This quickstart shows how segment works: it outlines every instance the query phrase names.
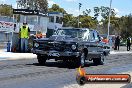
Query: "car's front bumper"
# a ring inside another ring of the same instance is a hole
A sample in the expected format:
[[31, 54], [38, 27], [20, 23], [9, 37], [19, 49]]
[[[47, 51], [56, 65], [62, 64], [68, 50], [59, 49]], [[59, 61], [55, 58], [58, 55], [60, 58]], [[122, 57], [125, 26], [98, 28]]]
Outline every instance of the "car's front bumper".
[[109, 55], [110, 53], [110, 49], [104, 49], [103, 51], [105, 52], [105, 56]]
[[[67, 51], [63, 52], [59, 52], [54, 50], [50, 51], [46, 51], [35, 49], [34, 50], [33, 48], [32, 53], [36, 54], [45, 55], [49, 57], [57, 58], [64, 57], [78, 57], [82, 54], [79, 52], [71, 52]], [[100, 58], [103, 53], [104, 52], [88, 52], [88, 56], [87, 54], [88, 58], [86, 59], [95, 58]]]
[[93, 58], [100, 58], [101, 56], [102, 54], [103, 56], [103, 52], [96, 52], [92, 51], [94, 52], [89, 52], [88, 55], [88, 59]]
[[32, 50], [32, 53], [37, 54], [46, 55], [50, 57], [70, 57], [74, 56], [75, 57], [79, 57], [80, 55], [80, 53], [78, 52], [71, 52], [67, 51], [63, 52], [55, 51], [56, 50], [46, 51], [40, 50], [34, 49], [36, 50]]

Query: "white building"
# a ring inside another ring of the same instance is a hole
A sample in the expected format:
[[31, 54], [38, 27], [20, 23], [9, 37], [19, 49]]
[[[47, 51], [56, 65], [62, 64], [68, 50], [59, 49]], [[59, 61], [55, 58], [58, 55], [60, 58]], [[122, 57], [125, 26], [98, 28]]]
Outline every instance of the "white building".
[[[45, 35], [45, 33], [47, 37], [51, 36], [53, 34], [54, 30], [55, 30], [62, 27], [63, 23], [62, 21], [63, 15], [62, 13], [56, 12], [51, 12], [45, 15], [37, 14], [39, 15], [31, 14], [32, 13], [28, 14], [24, 14], [20, 12], [22, 11], [23, 13], [22, 9], [21, 11], [16, 12], [19, 14], [19, 13], [21, 14], [20, 17], [20, 21], [18, 24], [15, 19], [15, 22], [16, 26], [17, 27], [13, 28], [13, 32], [11, 31], [5, 30], [5, 31], [0, 33], [0, 37], [1, 36], [3, 37], [1, 41], [0, 42], [5, 42], [9, 41], [13, 43], [11, 44], [16, 47], [17, 46], [18, 48], [19, 42], [18, 44], [19, 40], [19, 36], [18, 35], [20, 27], [23, 23], [23, 22], [27, 22], [31, 32], [31, 34], [36, 34], [38, 31]], [[3, 21], [7, 23], [11, 23], [9, 22], [4, 20], [0, 20], [1, 21]], [[7, 37], [7, 34], [8, 32], [9, 34]], [[15, 15], [17, 15], [16, 13]], [[5, 28], [7, 28], [6, 26]], [[11, 32], [10, 34], [9, 32]], [[13, 33], [13, 37], [12, 35]]]
[[63, 17], [63, 14], [58, 12], [50, 12], [48, 13], [49, 21], [47, 31], [47, 35], [46, 33], [47, 37], [48, 37], [52, 35], [55, 29], [56, 31], [57, 29], [62, 27], [63, 23], [62, 21]]
[[48, 15], [49, 18], [48, 29], [52, 29], [56, 30], [57, 28], [61, 28], [63, 24], [62, 20], [63, 18], [63, 14], [58, 12], [49, 12]]

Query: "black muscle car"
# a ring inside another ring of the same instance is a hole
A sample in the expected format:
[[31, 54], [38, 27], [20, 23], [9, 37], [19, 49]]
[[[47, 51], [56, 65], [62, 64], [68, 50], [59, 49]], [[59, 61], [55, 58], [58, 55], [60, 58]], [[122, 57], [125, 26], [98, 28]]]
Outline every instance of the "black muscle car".
[[67, 27], [69, 28], [62, 28], [57, 30], [52, 36], [48, 38], [36, 39], [34, 41], [32, 52], [37, 55], [37, 57], [39, 64], [45, 64], [46, 62], [46, 60], [52, 59], [59, 60], [68, 61], [72, 61], [78, 66], [84, 66], [85, 64], [85, 60], [93, 61], [95, 65], [102, 64], [103, 64], [105, 56], [105, 53], [103, 45], [100, 43], [98, 33], [97, 31], [88, 29], [86, 28], [71, 28]]

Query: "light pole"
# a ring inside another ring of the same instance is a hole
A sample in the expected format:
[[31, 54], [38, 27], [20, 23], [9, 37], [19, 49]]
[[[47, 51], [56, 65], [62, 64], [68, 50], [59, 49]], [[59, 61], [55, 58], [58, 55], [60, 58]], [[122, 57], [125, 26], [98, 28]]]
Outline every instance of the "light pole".
[[108, 26], [108, 31], [107, 40], [109, 38], [109, 34], [110, 24], [110, 20], [111, 12], [111, 8], [112, 0], [110, 0], [110, 8], [109, 13]]
[[78, 20], [78, 29], [80, 26], [80, 11], [82, 4], [83, 3], [79, 3], [79, 9]]

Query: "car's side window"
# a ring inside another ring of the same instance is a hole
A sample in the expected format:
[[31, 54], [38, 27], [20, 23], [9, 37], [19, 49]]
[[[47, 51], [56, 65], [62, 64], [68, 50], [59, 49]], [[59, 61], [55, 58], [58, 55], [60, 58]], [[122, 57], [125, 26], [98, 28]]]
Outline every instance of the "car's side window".
[[94, 40], [93, 33], [92, 29], [90, 32], [90, 40]]

